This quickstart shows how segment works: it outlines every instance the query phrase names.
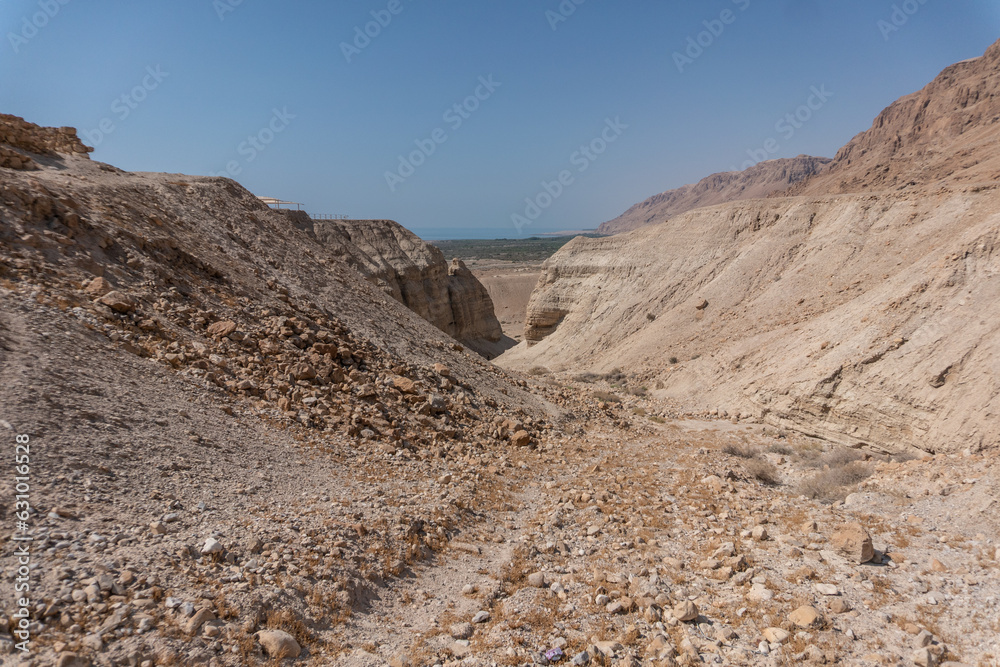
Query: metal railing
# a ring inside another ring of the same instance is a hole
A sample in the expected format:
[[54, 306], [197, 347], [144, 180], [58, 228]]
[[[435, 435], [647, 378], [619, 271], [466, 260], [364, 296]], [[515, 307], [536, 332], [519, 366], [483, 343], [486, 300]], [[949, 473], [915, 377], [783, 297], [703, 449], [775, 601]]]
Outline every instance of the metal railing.
[[350, 219], [350, 216], [343, 214], [318, 214], [314, 215], [309, 216], [315, 220], [346, 220]]

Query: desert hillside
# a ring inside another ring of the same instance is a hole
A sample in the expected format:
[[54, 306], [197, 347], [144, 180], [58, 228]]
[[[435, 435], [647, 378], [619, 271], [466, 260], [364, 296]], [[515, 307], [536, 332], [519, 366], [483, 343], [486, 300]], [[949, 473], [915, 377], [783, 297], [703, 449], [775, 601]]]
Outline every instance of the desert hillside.
[[630, 231], [646, 225], [661, 223], [676, 215], [698, 208], [729, 202], [761, 198], [782, 191], [818, 173], [829, 163], [829, 159], [802, 155], [795, 158], [777, 159], [759, 163], [741, 172], [727, 172], [714, 174], [692, 185], [688, 185], [656, 195], [632, 207], [620, 216], [599, 226], [598, 233], [609, 235]]
[[[332, 665], [347, 667], [494, 667], [501, 665], [648, 666], [827, 664], [989, 666], [1000, 655], [998, 477], [990, 439], [997, 233], [995, 189], [945, 188], [919, 205], [903, 194], [765, 200], [698, 209], [627, 235], [571, 243], [543, 269], [546, 288], [533, 296], [528, 331], [537, 343], [525, 374], [496, 367], [444, 331], [490, 334], [492, 313], [460, 263], [444, 271], [442, 257], [396, 224], [383, 221], [332, 231], [302, 215], [274, 212], [232, 179], [130, 172], [90, 160], [72, 128], [48, 129], [5, 115], [0, 118], [0, 435], [28, 488], [0, 486], [0, 515], [10, 537], [0, 545], [0, 663], [30, 667]], [[925, 428], [921, 456], [882, 454], [884, 436]], [[862, 389], [891, 419], [853, 422]], [[711, 397], [745, 418], [687, 409], [686, 383], [695, 402]], [[941, 418], [970, 434], [963, 455], [925, 450], [960, 448], [938, 425]], [[643, 350], [630, 346], [651, 326], [659, 342]], [[847, 450], [836, 441], [871, 441], [872, 451]], [[586, 374], [585, 367], [627, 365], [627, 370]], [[672, 232], [676, 246], [665, 252], [661, 228]], [[793, 429], [763, 424], [776, 415]]]
[[[994, 108], [1000, 82], [995, 75], [1000, 49], [996, 45], [982, 58], [950, 67], [923, 92], [906, 98], [883, 112], [873, 129], [851, 141], [830, 167], [800, 185], [804, 192], [823, 191], [834, 176], [871, 187], [913, 183], [921, 185], [866, 193], [776, 197], [701, 208], [629, 234], [598, 240], [577, 239], [549, 260], [529, 305], [524, 344], [500, 360], [506, 367], [609, 370], [618, 367], [643, 375], [659, 395], [676, 399], [692, 408], [728, 412], [787, 426], [852, 446], [865, 445], [885, 450], [956, 451], [995, 447], [995, 372], [1000, 220], [1000, 197], [991, 166], [998, 133]], [[930, 146], [935, 133], [942, 136], [932, 153]], [[886, 178], [873, 177], [883, 164]]]

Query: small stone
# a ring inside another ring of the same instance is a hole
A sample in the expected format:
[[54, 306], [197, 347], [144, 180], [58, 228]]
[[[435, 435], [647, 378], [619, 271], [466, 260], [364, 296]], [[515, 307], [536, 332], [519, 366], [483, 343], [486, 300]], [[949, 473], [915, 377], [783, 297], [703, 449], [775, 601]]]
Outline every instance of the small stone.
[[933, 641], [933, 635], [926, 630], [922, 630], [915, 636], [914, 643], [915, 648], [923, 648], [929, 646]]
[[546, 584], [545, 574], [541, 572], [535, 572], [528, 575], [527, 580], [528, 586], [535, 588], [544, 588]]
[[436, 363], [433, 367], [435, 372], [443, 377], [451, 377], [451, 372], [448, 366], [440, 363]]
[[927, 648], [919, 648], [912, 654], [911, 658], [915, 665], [919, 667], [934, 667], [937, 663], [936, 659], [932, 652]]
[[257, 639], [268, 656], [279, 660], [287, 658], [295, 658], [299, 656], [301, 652], [301, 648], [297, 641], [289, 633], [279, 630], [264, 630], [257, 633]]
[[831, 612], [835, 614], [842, 614], [851, 611], [851, 607], [849, 603], [842, 599], [835, 599], [830, 603], [829, 607]]
[[942, 562], [935, 558], [932, 558], [930, 562], [930, 570], [937, 572], [947, 572], [948, 569]]
[[56, 662], [56, 667], [87, 667], [92, 663], [87, 659], [72, 652], [62, 652]]
[[612, 658], [617, 653], [624, 650], [624, 646], [620, 642], [614, 641], [598, 641], [594, 645], [599, 653], [607, 658]]
[[822, 620], [822, 616], [818, 610], [811, 606], [806, 605], [800, 607], [791, 613], [788, 618], [793, 623], [798, 627], [807, 628], [812, 626], [818, 623]]
[[765, 526], [759, 525], [752, 530], [751, 535], [754, 540], [762, 542], [767, 540], [769, 536]]
[[482, 610], [484, 611], [480, 611], [474, 615], [471, 622], [474, 624], [478, 624], [485, 623], [489, 621], [491, 617], [488, 611]]
[[753, 602], [762, 602], [772, 600], [775, 594], [762, 583], [753, 583], [747, 595], [747, 599]]
[[194, 613], [194, 614], [185, 625], [184, 629], [187, 635], [194, 635], [198, 633], [204, 623], [216, 619], [216, 615], [210, 609], [202, 608]]
[[459, 640], [470, 639], [474, 633], [474, 629], [472, 624], [467, 622], [453, 624], [450, 628], [450, 633], [453, 639]]
[[588, 651], [584, 650], [573, 657], [571, 661], [573, 665], [579, 667], [583, 667], [587, 665], [591, 662], [591, 657]]
[[672, 611], [674, 616], [678, 621], [687, 622], [694, 620], [698, 617], [699, 611], [694, 603], [690, 601], [683, 601], [674, 606]]
[[525, 447], [529, 445], [531, 440], [530, 434], [527, 432], [522, 430], [515, 432], [511, 438], [512, 444], [516, 447]]
[[209, 555], [221, 553], [224, 549], [223, 545], [217, 540], [213, 538], [208, 538], [201, 549], [201, 555]]
[[815, 584], [814, 589], [820, 594], [826, 596], [836, 596], [840, 595], [840, 591], [835, 585], [827, 584]]
[[769, 643], [780, 644], [784, 643], [789, 638], [790, 634], [789, 632], [781, 628], [775, 627], [768, 627], [763, 630], [762, 634]]
[[865, 528], [860, 523], [852, 523], [844, 526], [833, 535], [832, 542], [835, 549], [850, 560], [859, 564], [871, 561], [874, 557], [874, 550], [871, 537]]

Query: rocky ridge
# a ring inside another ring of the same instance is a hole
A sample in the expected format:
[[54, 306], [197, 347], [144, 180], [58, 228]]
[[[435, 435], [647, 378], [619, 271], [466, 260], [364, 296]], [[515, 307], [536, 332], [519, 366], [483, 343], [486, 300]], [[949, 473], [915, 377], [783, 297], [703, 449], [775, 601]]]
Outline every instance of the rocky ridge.
[[609, 235], [626, 232], [648, 225], [661, 223], [676, 215], [698, 208], [736, 201], [761, 198], [787, 190], [790, 186], [799, 183], [820, 172], [830, 163], [829, 159], [802, 155], [795, 158], [776, 159], [759, 163], [741, 172], [727, 172], [714, 174], [692, 185], [688, 185], [656, 195], [632, 207], [620, 216], [599, 226], [598, 233]]

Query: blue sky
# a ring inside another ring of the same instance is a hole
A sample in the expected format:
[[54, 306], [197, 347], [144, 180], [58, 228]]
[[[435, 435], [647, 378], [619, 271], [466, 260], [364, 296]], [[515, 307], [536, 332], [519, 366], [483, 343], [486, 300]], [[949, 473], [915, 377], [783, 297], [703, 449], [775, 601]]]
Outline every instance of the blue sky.
[[[74, 125], [96, 149], [92, 157], [129, 170], [229, 174], [257, 194], [303, 202], [311, 213], [394, 219], [428, 239], [508, 237], [592, 228], [653, 194], [762, 158], [809, 154], [830, 156], [895, 99], [922, 87], [947, 65], [980, 54], [1000, 36], [1000, 8], [994, 0], [840, 0], [662, 0], [363, 0], [349, 1], [185, 0], [130, 2], [115, 0], [4, 0], [0, 6], [0, 110], [45, 125]], [[776, 125], [796, 110], [806, 122]]]

